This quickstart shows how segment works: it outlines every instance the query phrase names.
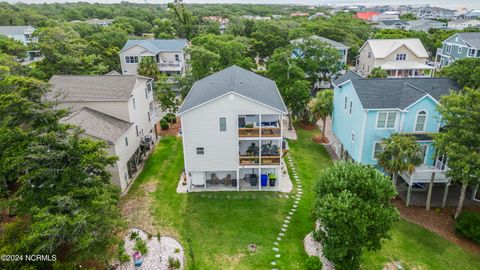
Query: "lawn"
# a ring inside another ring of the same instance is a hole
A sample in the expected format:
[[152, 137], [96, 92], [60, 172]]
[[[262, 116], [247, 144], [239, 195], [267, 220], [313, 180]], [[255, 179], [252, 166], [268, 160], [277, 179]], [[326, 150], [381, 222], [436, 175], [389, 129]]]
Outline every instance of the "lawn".
[[[147, 162], [143, 171], [129, 192], [122, 200], [122, 205], [134, 200], [148, 199], [146, 216], [142, 216], [128, 220], [131, 226], [137, 226], [151, 217], [154, 229], [165, 235], [173, 235], [179, 239], [186, 250], [188, 269], [272, 269], [270, 264], [274, 257], [272, 248], [284, 218], [293, 203], [291, 198], [280, 198], [277, 193], [267, 192], [230, 192], [177, 194], [175, 191], [183, 165], [181, 139], [174, 137], [164, 137]], [[363, 269], [381, 269], [383, 264], [393, 259], [402, 261], [408, 266], [419, 266], [423, 269], [479, 269], [480, 260], [434, 234], [401, 220], [392, 230], [393, 240], [387, 241], [380, 252], [366, 254]], [[290, 142], [290, 147], [295, 166], [303, 184], [303, 196], [286, 235], [279, 244], [281, 258], [276, 259], [278, 269], [304, 269], [305, 254], [302, 243], [304, 236], [312, 230], [313, 224], [310, 214], [314, 198], [311, 188], [319, 171], [331, 165], [328, 155], [322, 146], [313, 143], [311, 137], [319, 131], [298, 130], [299, 140]], [[248, 250], [247, 245], [252, 243], [257, 245], [257, 251], [253, 253]]]

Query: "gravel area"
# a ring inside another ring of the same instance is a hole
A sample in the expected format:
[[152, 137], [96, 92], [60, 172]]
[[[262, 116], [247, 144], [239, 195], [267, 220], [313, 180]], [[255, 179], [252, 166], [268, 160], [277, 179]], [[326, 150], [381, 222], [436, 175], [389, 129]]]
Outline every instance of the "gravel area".
[[[148, 239], [148, 235], [144, 231], [134, 228], [129, 230], [124, 239], [126, 253], [131, 257], [131, 261], [119, 265], [116, 269], [119, 270], [168, 270], [168, 258], [171, 257], [178, 259], [180, 261], [181, 265], [180, 269], [184, 269], [184, 250], [180, 243], [173, 238], [161, 236], [160, 242], [156, 236], [154, 236]], [[143, 258], [143, 264], [139, 267], [135, 267], [132, 257], [134, 250], [135, 240], [130, 240], [130, 234], [133, 232], [137, 232], [142, 239], [146, 241], [148, 247], [148, 251], [147, 255], [142, 254]]]
[[306, 253], [310, 256], [318, 256], [323, 264], [323, 266], [322, 270], [335, 270], [333, 263], [332, 263], [323, 255], [322, 250], [322, 246], [320, 242], [316, 241], [313, 237], [313, 232], [307, 235], [304, 239], [304, 246]]

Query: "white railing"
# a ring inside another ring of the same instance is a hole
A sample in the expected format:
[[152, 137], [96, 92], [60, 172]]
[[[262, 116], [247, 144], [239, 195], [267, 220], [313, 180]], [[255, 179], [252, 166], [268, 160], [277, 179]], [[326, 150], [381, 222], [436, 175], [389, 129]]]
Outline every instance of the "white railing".
[[184, 62], [182, 61], [174, 61], [170, 62], [159, 62], [158, 65], [160, 67], [165, 67], [176, 68], [180, 68], [184, 66]]

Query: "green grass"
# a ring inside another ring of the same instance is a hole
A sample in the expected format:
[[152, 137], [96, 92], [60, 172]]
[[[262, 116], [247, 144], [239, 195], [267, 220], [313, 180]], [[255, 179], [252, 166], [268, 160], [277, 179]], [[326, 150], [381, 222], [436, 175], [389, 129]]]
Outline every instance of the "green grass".
[[[152, 200], [150, 211], [162, 234], [174, 235], [182, 242], [187, 254], [188, 269], [272, 269], [270, 263], [274, 257], [272, 248], [284, 218], [292, 205], [293, 199], [278, 198], [274, 192], [225, 192], [177, 194], [175, 190], [183, 167], [183, 161], [181, 139], [174, 137], [164, 137], [153, 154], [147, 162], [143, 171], [123, 200], [127, 200], [140, 196], [144, 196], [141, 187], [152, 183], [156, 184], [156, 190], [151, 194]], [[438, 236], [410, 223], [401, 220], [392, 230], [393, 240], [387, 241], [381, 251], [366, 254], [362, 269], [381, 269], [384, 263], [396, 259], [411, 267], [420, 266], [424, 269], [477, 269], [480, 264], [479, 258], [469, 254]], [[279, 269], [304, 269], [304, 262], [307, 256], [303, 250], [303, 237], [313, 229], [313, 221], [310, 215], [314, 199], [312, 188], [318, 172], [332, 164], [325, 149], [310, 139], [319, 131], [307, 131], [298, 129], [299, 140], [290, 142], [290, 147], [295, 166], [303, 184], [303, 196], [296, 213], [293, 217], [285, 237], [279, 246], [281, 258], [277, 260]], [[258, 245], [257, 253], [249, 253], [246, 246], [251, 243]]]

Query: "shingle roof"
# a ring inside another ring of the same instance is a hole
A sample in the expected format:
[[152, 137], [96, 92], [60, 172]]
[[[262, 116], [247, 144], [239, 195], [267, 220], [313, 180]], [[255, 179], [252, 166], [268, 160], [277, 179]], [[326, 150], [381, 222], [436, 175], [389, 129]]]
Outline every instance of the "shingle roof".
[[232, 91], [236, 93], [276, 109], [287, 114], [287, 110], [282, 99], [275, 82], [271, 80], [234, 65], [195, 82], [184, 101], [179, 111], [180, 114], [185, 112], [195, 107]]
[[95, 110], [88, 107], [83, 107], [62, 120], [63, 124], [64, 123], [70, 124], [78, 126], [83, 129], [84, 133], [93, 137], [104, 140], [111, 143], [115, 143], [133, 124], [129, 122], [122, 120]]
[[151, 40], [128, 40], [122, 49], [122, 51], [134, 46], [139, 45], [145, 48], [151, 52], [156, 54], [163, 51], [182, 51], [187, 45], [187, 39], [153, 39], [155, 40], [150, 39]]
[[378, 22], [380, 22], [385, 25], [390, 25], [388, 26], [392, 25], [399, 24], [405, 25], [409, 25], [409, 23], [403, 20], [381, 20]]
[[111, 75], [95, 76], [71, 75], [54, 75], [50, 80], [51, 90], [47, 96], [47, 99], [57, 99], [64, 102], [81, 101], [125, 101], [130, 99], [134, 87], [138, 79], [148, 80], [145, 78], [134, 75], [110, 76]]
[[463, 32], [457, 34], [467, 43], [471, 46], [476, 48], [479, 49], [480, 49], [480, 32]]
[[333, 81], [334, 86], [335, 85], [339, 85], [349, 80], [354, 81], [352, 80], [362, 79], [364, 78], [360, 75], [350, 70], [347, 70], [344, 75], [340, 77]]
[[[349, 47], [343, 44], [327, 38], [316, 35], [311, 35], [310, 38], [318, 40], [328, 44], [338, 49], [348, 49]], [[290, 41], [293, 43], [302, 43], [304, 39], [302, 38], [298, 39], [297, 39]]]
[[422, 58], [428, 57], [428, 54], [419, 38], [412, 38], [410, 39], [370, 39], [362, 46], [362, 50], [366, 43], [370, 45], [372, 52], [375, 58], [384, 58], [390, 55], [394, 51], [401, 47], [401, 46], [405, 46], [411, 50], [417, 57], [424, 57]]
[[458, 85], [450, 79], [446, 78], [395, 78], [377, 79], [360, 79], [352, 80], [352, 83], [364, 109], [391, 109], [395, 108], [402, 109], [406, 108], [419, 99], [428, 94], [438, 101], [442, 95], [448, 95], [451, 90], [458, 90]]
[[26, 26], [0, 26], [0, 34], [5, 35], [24, 34], [25, 30], [31, 28], [31, 30], [35, 30], [35, 28], [34, 27], [25, 25]]

